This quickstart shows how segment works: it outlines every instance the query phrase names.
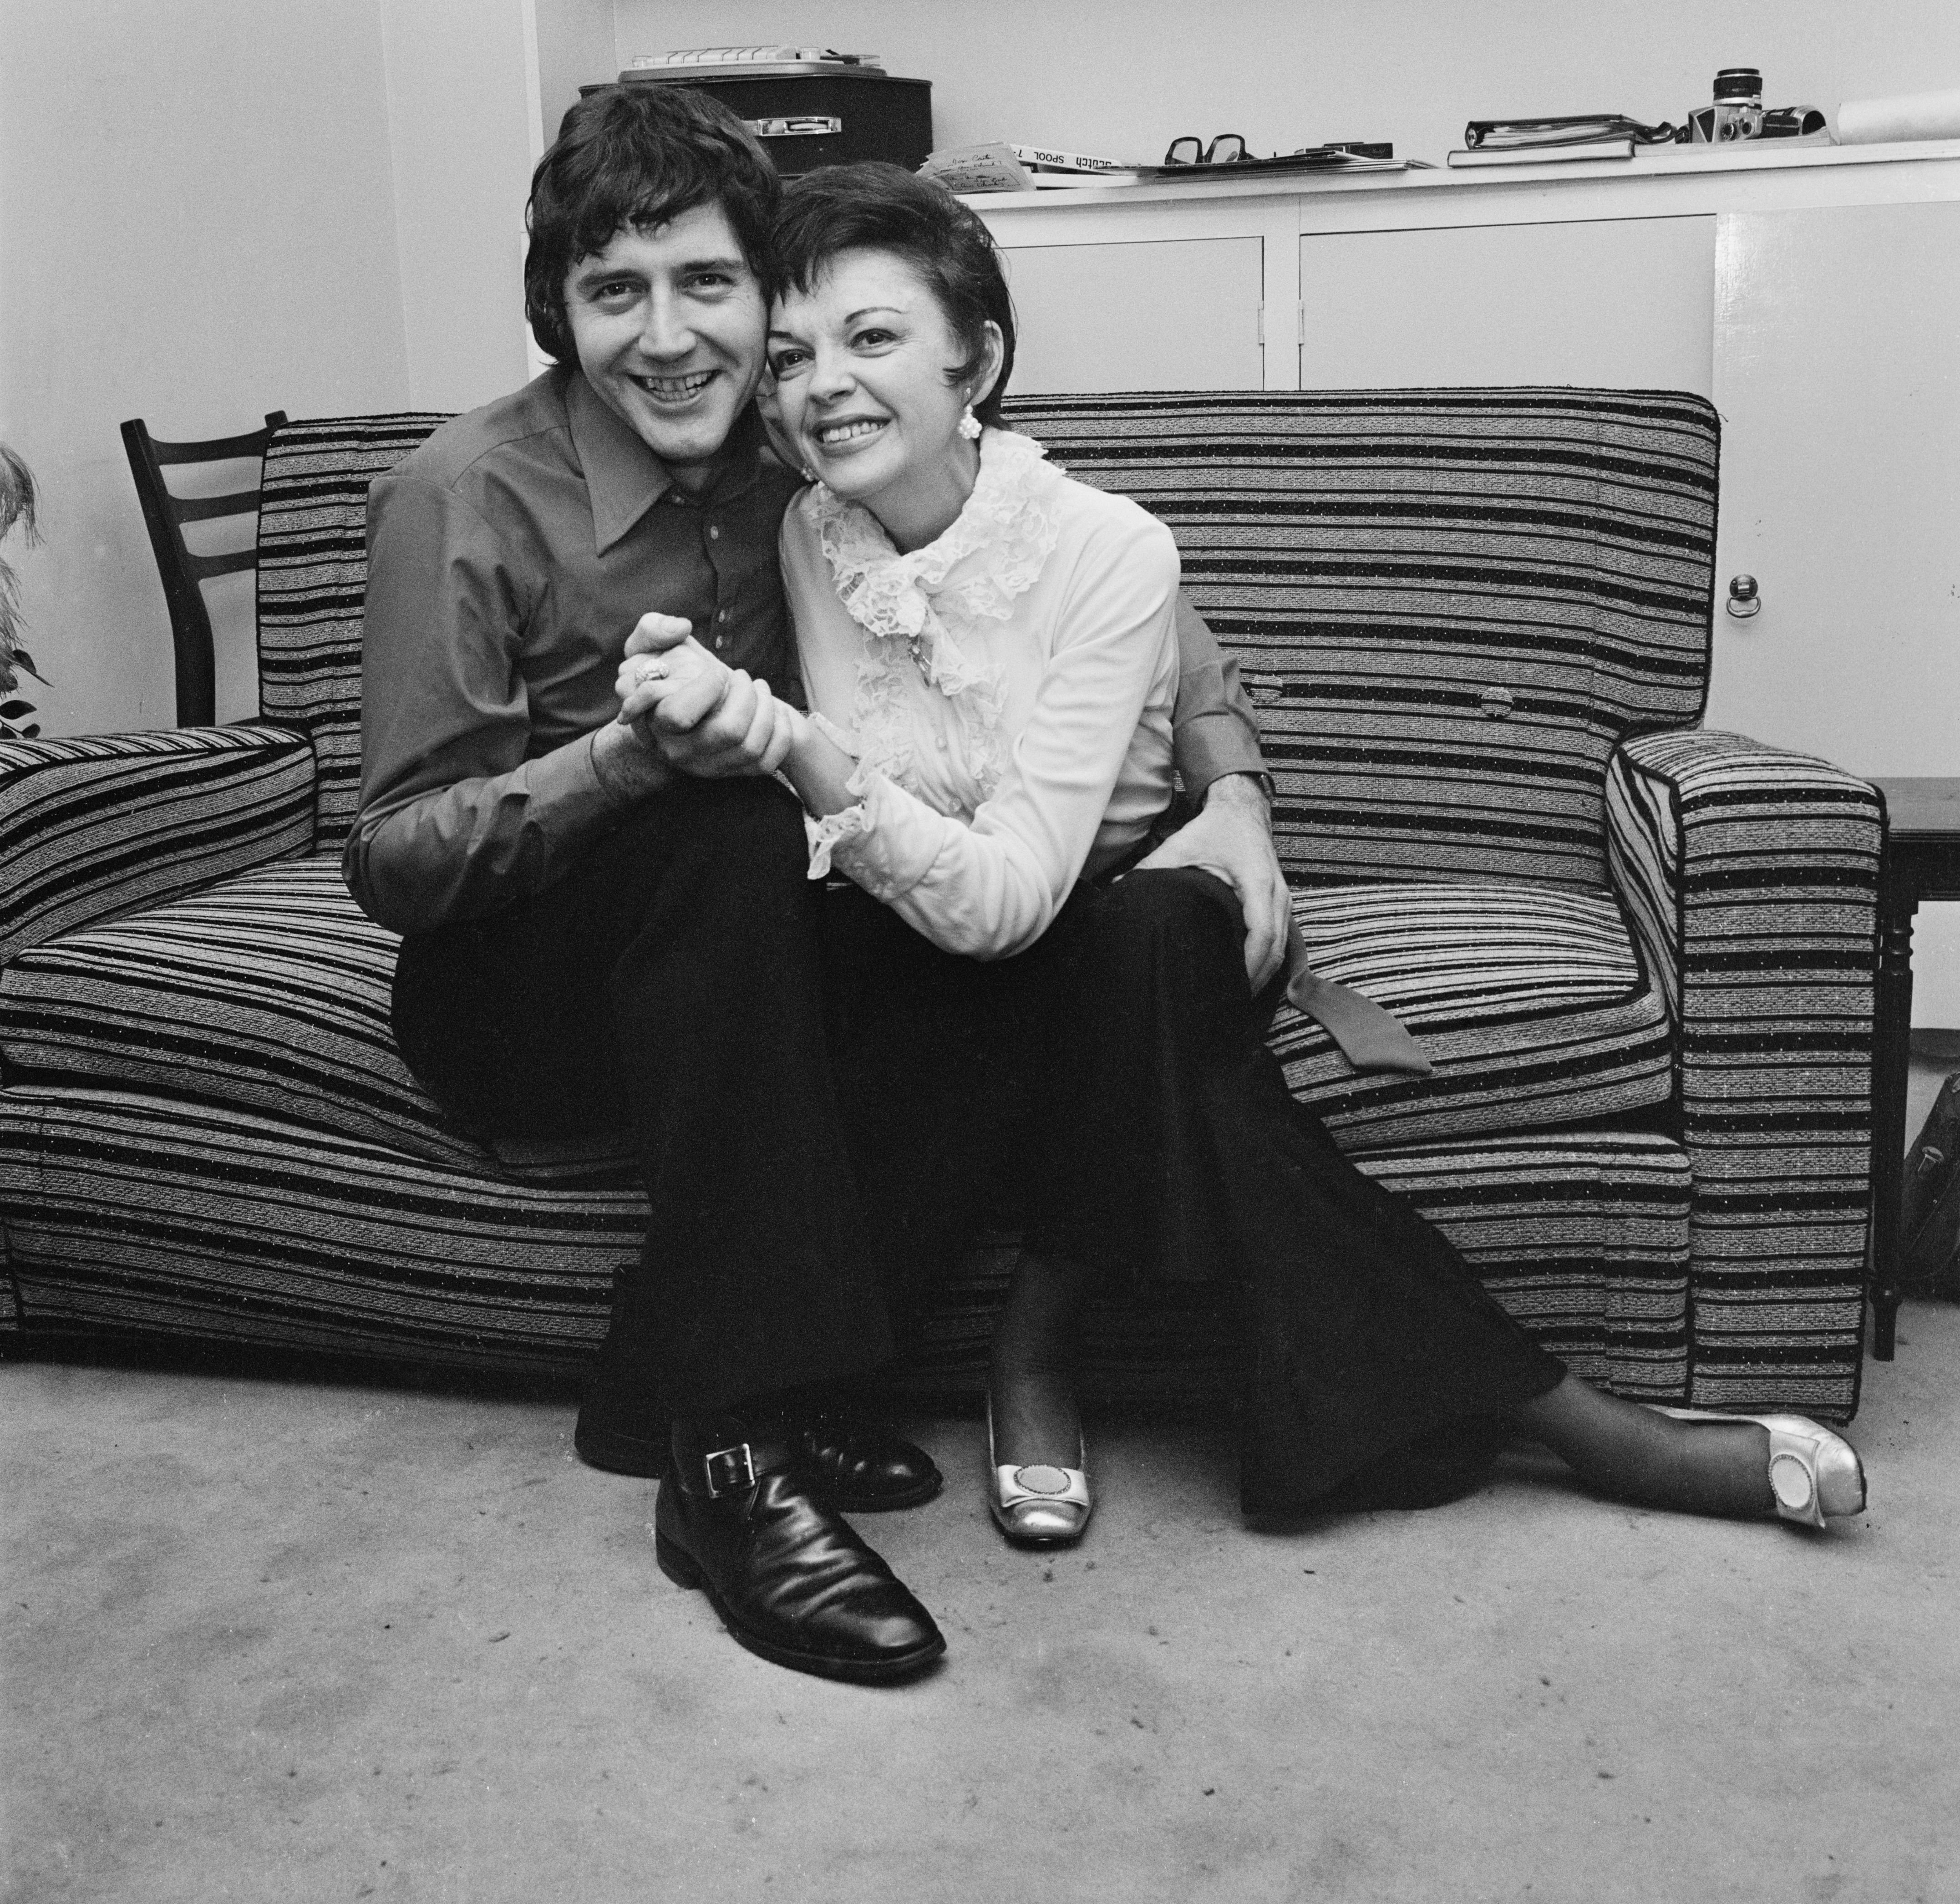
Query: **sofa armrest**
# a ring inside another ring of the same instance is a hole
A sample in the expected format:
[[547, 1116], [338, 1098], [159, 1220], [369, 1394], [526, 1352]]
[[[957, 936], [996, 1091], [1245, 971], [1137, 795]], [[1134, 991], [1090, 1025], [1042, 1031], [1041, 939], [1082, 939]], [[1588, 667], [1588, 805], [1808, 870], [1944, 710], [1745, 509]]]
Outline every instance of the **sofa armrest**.
[[1678, 1116], [1696, 1180], [1691, 1276], [1695, 1402], [1736, 1406], [1772, 1394], [1841, 1419], [1856, 1408], [1871, 1166], [1877, 910], [1884, 817], [1876, 789], [1826, 762], [1721, 732], [1696, 730], [1650, 734], [1627, 742], [1615, 753], [1608, 773], [1608, 859], [1614, 881], [1669, 1001], [1678, 1030]]
[[168, 900], [253, 866], [305, 851], [313, 842], [314, 766], [311, 744], [304, 734], [271, 725], [248, 725], [0, 743], [0, 891], [7, 896], [0, 918], [0, 963], [40, 942], [103, 920]]

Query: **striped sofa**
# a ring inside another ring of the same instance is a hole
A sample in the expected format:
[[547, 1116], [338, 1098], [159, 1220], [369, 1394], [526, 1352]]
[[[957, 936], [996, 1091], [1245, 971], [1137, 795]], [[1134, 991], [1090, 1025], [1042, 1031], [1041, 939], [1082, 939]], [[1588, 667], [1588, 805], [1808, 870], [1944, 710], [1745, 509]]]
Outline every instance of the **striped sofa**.
[[[1875, 900], [1883, 817], [1873, 789], [1822, 762], [1697, 727], [1708, 673], [1719, 432], [1706, 402], [1670, 393], [1513, 389], [1340, 393], [1159, 394], [1021, 400], [1013, 418], [1077, 477], [1134, 495], [1176, 532], [1188, 591], [1242, 666], [1278, 785], [1274, 828], [1316, 963], [1392, 1005], [1437, 1060], [1432, 1078], [1354, 1074], [1314, 1024], [1284, 1011], [1271, 1034], [1289, 1081], [1363, 1168], [1411, 1198], [1459, 1241], [1502, 1303], [1580, 1371], [1634, 1396], [1850, 1415], [1857, 1399], [1869, 1160]], [[443, 1116], [405, 1070], [387, 1025], [393, 941], [353, 908], [337, 871], [357, 781], [365, 490], [441, 419], [409, 415], [289, 423], [268, 450], [259, 543], [262, 718], [243, 725], [0, 745], [1, 1336], [158, 1335], [529, 1371], [576, 1368], [603, 1332], [613, 1272], [636, 1248], [643, 1207], [624, 1155], [485, 1146]], [[1216, 1293], [1102, 1310], [1090, 1354], [1102, 1390], [1177, 1399], [1230, 1379], [1230, 1333]], [[937, 1391], [973, 1385], [1012, 1239], [984, 1237], [909, 1330], [900, 1381]]]

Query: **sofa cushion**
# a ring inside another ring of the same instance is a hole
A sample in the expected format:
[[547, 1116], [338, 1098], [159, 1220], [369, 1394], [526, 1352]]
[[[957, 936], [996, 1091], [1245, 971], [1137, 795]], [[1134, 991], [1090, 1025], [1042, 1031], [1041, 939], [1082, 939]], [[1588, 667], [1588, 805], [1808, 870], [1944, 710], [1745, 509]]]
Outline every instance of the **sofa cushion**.
[[261, 867], [189, 897], [33, 947], [0, 973], [0, 1043], [11, 1082], [62, 1081], [221, 1103], [441, 1163], [482, 1165], [489, 1153], [450, 1121], [407, 1071], [390, 1031], [390, 997], [397, 936], [367, 919], [346, 893], [336, 856], [314, 856]]
[[[347, 896], [334, 858], [314, 857], [262, 867], [189, 898], [32, 948], [0, 974], [0, 1042], [11, 1081], [63, 1081], [224, 1103], [442, 1164], [481, 1168], [492, 1154], [446, 1116], [406, 1068], [390, 1032], [390, 995], [396, 937], [368, 919]], [[1615, 906], [1605, 896], [1499, 886], [1332, 888], [1297, 896], [1295, 909], [1316, 967], [1366, 992], [1403, 1016], [1437, 1062], [1433, 1078], [1354, 1073], [1316, 1024], [1283, 1006], [1272, 1033], [1291, 1089], [1324, 1116], [1344, 1148], [1360, 1151], [1605, 1118], [1667, 1099], [1672, 1081], [1667, 1010], [1641, 966]], [[495, 1147], [504, 1170], [533, 1180], [570, 1183], [582, 1173], [614, 1176], [625, 1146]]]
[[1636, 950], [1624, 919], [1611, 896], [1486, 883], [1450, 885], [1427, 883], [1320, 888], [1295, 895], [1294, 909], [1312, 964], [1324, 976], [1351, 984], [1402, 1017], [1435, 1065], [1432, 1077], [1354, 1071], [1319, 1024], [1283, 1004], [1268, 1036], [1294, 1094], [1320, 1113], [1344, 1151], [1360, 1152], [1539, 1127], [1602, 1122], [1669, 1100], [1673, 1085], [1672, 1036], [1666, 1001]]

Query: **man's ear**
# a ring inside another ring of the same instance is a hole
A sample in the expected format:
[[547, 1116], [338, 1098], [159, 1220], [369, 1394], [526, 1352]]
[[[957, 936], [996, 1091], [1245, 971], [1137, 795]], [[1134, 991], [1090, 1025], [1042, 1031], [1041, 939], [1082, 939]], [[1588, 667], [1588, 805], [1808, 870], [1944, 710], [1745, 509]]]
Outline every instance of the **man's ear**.
[[985, 401], [999, 378], [1005, 353], [1004, 336], [998, 323], [990, 319], [985, 323], [982, 365], [969, 383], [968, 403], [975, 406]]

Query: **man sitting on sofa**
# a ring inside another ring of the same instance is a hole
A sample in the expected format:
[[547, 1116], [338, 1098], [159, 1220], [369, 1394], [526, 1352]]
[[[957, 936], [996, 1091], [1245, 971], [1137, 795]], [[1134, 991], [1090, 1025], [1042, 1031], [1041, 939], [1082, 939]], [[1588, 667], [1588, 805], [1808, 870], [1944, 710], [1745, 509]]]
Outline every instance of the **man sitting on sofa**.
[[[929, 1498], [940, 1477], [923, 1450], [838, 1412], [835, 1386], [890, 1356], [886, 1308], [862, 1233], [824, 1045], [818, 915], [797, 801], [765, 773], [769, 696], [797, 683], [775, 551], [781, 513], [800, 479], [768, 458], [754, 400], [765, 365], [764, 255], [778, 192], [771, 164], [738, 119], [692, 91], [611, 88], [575, 107], [533, 180], [527, 315], [556, 370], [442, 428], [372, 489], [364, 657], [362, 806], [343, 862], [349, 889], [371, 917], [404, 934], [394, 985], [393, 1026], [407, 1062], [444, 1107], [479, 1133], [538, 1138], [630, 1130], [651, 1213], [642, 1258], [623, 1275], [575, 1444], [597, 1466], [659, 1476], [658, 1556], [672, 1578], [705, 1588], [730, 1631], [755, 1652], [797, 1669], [873, 1683], [908, 1676], [944, 1650], [931, 1618], [840, 1515]], [[1252, 979], [1262, 982], [1281, 957], [1286, 896], [1269, 839], [1253, 720], [1207, 629], [1187, 615], [1176, 735], [1179, 766], [1202, 809], [1158, 862], [1202, 864], [1229, 880], [1245, 904]], [[628, 637], [645, 616], [678, 618], [737, 670], [724, 699], [686, 731], [619, 724], [613, 683]]]

